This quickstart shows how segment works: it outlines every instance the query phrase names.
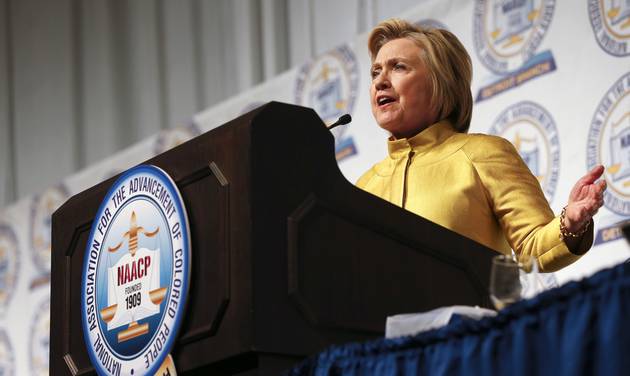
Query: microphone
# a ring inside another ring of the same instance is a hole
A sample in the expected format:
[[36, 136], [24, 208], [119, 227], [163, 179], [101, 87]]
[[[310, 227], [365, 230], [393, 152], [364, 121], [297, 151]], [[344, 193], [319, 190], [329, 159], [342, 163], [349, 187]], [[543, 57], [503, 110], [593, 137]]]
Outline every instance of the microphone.
[[337, 121], [329, 126], [328, 125], [328, 130], [332, 130], [334, 128], [338, 126], [347, 124], [351, 122], [353, 120], [352, 119], [351, 115], [347, 114], [343, 114], [345, 115], [340, 116]]

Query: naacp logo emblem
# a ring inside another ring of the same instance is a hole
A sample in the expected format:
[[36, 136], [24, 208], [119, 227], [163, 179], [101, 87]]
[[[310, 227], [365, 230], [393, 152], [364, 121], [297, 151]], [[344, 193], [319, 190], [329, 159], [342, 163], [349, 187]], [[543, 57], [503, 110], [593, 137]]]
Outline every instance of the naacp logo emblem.
[[554, 120], [546, 109], [536, 103], [525, 101], [511, 106], [502, 112], [492, 126], [489, 133], [503, 137], [512, 142], [518, 152], [532, 173], [539, 181], [546, 198], [550, 203], [553, 199], [559, 176], [560, 152], [558, 133]]
[[47, 297], [37, 308], [31, 327], [30, 340], [30, 357], [31, 375], [49, 375], [49, 369], [50, 327], [50, 301]]
[[50, 274], [51, 252], [51, 216], [54, 211], [65, 202], [69, 195], [68, 190], [62, 185], [50, 188], [38, 196], [33, 199], [31, 209], [31, 240], [32, 244], [31, 249], [33, 261], [39, 271], [43, 274]]
[[86, 250], [83, 272], [82, 289], [82, 316], [84, 337], [92, 363], [99, 374], [122, 375], [142, 375], [155, 373], [171, 350], [182, 318], [188, 289], [190, 270], [190, 238], [186, 213], [182, 199], [173, 181], [160, 168], [144, 165], [129, 170], [117, 180], [106, 195], [96, 216]]
[[0, 224], [0, 317], [4, 316], [7, 310], [15, 288], [18, 274], [18, 254], [19, 256], [17, 236], [10, 226]]
[[604, 174], [608, 187], [604, 194], [604, 202], [606, 207], [617, 214], [624, 216], [630, 215], [630, 73], [626, 73], [610, 88], [597, 107], [589, 130], [587, 150], [587, 165], [589, 170], [600, 163], [607, 167]]
[[[297, 77], [295, 93], [297, 104], [313, 108], [326, 124], [330, 125], [336, 121], [339, 116], [353, 111], [358, 91], [359, 75], [358, 63], [353, 52], [349, 47], [344, 45], [333, 50], [321, 56], [317, 59], [302, 66]], [[341, 126], [332, 130], [336, 140], [336, 151], [337, 159], [341, 160], [356, 153], [356, 149], [351, 138], [344, 137], [345, 127]]]
[[547, 30], [551, 21], [555, 6], [555, 0], [477, 0], [475, 5], [474, 22], [474, 45], [481, 62], [489, 69], [498, 74], [504, 74], [516, 70], [533, 57]]
[[603, 50], [612, 55], [621, 57], [630, 55], [630, 1], [626, 0], [588, 0], [588, 8], [591, 25], [598, 43]]

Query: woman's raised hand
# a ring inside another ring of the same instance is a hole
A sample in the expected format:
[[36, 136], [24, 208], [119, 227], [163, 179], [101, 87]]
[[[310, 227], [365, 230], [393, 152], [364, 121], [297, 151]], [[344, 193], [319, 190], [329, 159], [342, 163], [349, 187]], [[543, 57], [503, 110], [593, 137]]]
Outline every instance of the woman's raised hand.
[[603, 194], [606, 188], [606, 182], [603, 180], [598, 180], [602, 175], [604, 171], [604, 166], [600, 165], [595, 167], [584, 176], [578, 180], [571, 191], [565, 213], [563, 224], [567, 231], [571, 233], [579, 233], [589, 223], [591, 219], [603, 205]]

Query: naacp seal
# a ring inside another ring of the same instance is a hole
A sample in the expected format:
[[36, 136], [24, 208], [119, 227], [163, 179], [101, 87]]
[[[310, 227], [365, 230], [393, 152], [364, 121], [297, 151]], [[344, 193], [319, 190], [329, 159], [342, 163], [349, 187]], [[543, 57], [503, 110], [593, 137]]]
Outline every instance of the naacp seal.
[[616, 1], [588, 0], [588, 11], [591, 25], [597, 41], [600, 47], [606, 52], [615, 56], [621, 57], [630, 55], [630, 1], [625, 0]]
[[555, 123], [550, 113], [543, 107], [533, 102], [523, 101], [509, 107], [500, 114], [491, 127], [489, 133], [503, 137], [512, 142], [514, 146], [532, 173], [539, 181], [548, 202], [552, 202], [558, 181], [560, 161], [560, 149], [558, 133]]
[[99, 374], [118, 375], [134, 375], [154, 374], [170, 352], [183, 317], [190, 277], [190, 237], [187, 217], [183, 201], [175, 184], [163, 170], [153, 166], [143, 165], [131, 169], [121, 175], [106, 194], [96, 215], [87, 244], [83, 267], [81, 312], [84, 338], [90, 359]]
[[604, 205], [613, 212], [623, 216], [630, 216], [630, 73], [626, 73], [614, 83], [599, 103], [593, 116], [588, 136], [587, 151], [587, 165], [589, 170], [600, 163], [607, 167], [603, 175], [609, 188], [604, 192]]
[[[359, 79], [359, 69], [358, 62], [354, 53], [350, 47], [343, 45], [326, 53], [314, 60], [303, 65], [298, 72], [295, 89], [295, 104], [313, 108], [325, 123], [329, 125], [333, 123], [342, 115], [353, 111], [358, 93]], [[347, 128], [342, 126], [332, 129], [336, 142], [336, 152], [338, 160], [357, 152], [352, 139], [344, 139], [343, 134]]]
[[476, 0], [474, 11], [474, 46], [481, 62], [491, 71], [498, 74], [504, 74], [515, 71], [532, 58], [544, 37], [553, 17], [555, 5], [555, 0]]

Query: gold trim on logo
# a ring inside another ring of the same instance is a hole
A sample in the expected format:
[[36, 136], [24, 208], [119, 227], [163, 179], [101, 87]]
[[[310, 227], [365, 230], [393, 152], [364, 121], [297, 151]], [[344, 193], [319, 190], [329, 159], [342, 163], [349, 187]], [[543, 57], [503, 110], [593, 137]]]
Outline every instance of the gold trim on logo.
[[128, 328], [119, 332], [117, 336], [118, 342], [119, 343], [141, 336], [149, 332], [149, 327], [148, 323], [140, 324], [134, 321], [130, 323]]

